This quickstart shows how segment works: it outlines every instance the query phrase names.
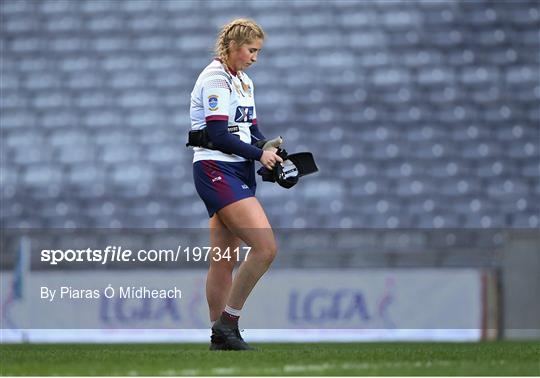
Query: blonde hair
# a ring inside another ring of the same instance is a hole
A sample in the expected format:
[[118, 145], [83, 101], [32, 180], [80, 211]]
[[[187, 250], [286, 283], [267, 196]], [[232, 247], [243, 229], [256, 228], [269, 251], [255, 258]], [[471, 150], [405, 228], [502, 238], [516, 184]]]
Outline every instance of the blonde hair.
[[244, 18], [240, 18], [234, 20], [223, 26], [219, 33], [216, 41], [215, 50], [216, 56], [226, 62], [229, 54], [229, 45], [231, 41], [235, 41], [240, 46], [244, 44], [253, 42], [257, 39], [265, 39], [265, 34], [262, 28], [252, 20]]

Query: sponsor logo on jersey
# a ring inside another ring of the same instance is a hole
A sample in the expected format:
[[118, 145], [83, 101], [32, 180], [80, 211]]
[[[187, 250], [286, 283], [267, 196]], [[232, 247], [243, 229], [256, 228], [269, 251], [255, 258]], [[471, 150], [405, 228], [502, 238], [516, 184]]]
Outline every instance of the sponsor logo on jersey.
[[210, 95], [208, 98], [209, 110], [214, 111], [218, 110], [218, 96], [216, 95]]
[[249, 188], [246, 184], [242, 184], [241, 188], [242, 186], [242, 189], [248, 189]]
[[228, 132], [231, 133], [239, 132], [239, 127], [238, 125], [234, 125], [232, 126], [228, 126]]
[[244, 106], [238, 106], [236, 110], [235, 121], [236, 122], [251, 122], [253, 118], [253, 113], [254, 109], [253, 106], [246, 107]]
[[222, 177], [220, 176], [218, 176], [214, 178], [213, 177], [212, 182], [214, 182], [221, 181], [222, 179]]

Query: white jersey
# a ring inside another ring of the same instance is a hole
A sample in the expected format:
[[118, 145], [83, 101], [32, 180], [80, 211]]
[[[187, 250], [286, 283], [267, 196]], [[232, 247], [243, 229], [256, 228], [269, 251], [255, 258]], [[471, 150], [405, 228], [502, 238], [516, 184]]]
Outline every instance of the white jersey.
[[[202, 71], [197, 80], [191, 95], [190, 113], [192, 130], [198, 130], [206, 127], [206, 122], [213, 120], [228, 120], [228, 128], [230, 133], [238, 135], [243, 142], [250, 144], [251, 140], [250, 126], [256, 123], [256, 115], [254, 99], [254, 88], [251, 79], [244, 73], [240, 71], [234, 77], [219, 60], [215, 59]], [[238, 155], [224, 153], [220, 151], [198, 147], [194, 147], [194, 155], [193, 162], [204, 160], [214, 160], [230, 162], [240, 162], [248, 160]]]

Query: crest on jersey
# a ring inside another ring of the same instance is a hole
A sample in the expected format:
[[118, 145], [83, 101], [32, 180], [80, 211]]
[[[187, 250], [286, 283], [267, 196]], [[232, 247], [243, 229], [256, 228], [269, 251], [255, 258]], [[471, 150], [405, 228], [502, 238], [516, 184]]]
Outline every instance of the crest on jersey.
[[246, 107], [242, 106], [240, 106], [236, 108], [235, 122], [251, 122], [253, 118], [253, 106]]
[[218, 110], [218, 96], [216, 95], [210, 95], [208, 98], [209, 110], [214, 111]]

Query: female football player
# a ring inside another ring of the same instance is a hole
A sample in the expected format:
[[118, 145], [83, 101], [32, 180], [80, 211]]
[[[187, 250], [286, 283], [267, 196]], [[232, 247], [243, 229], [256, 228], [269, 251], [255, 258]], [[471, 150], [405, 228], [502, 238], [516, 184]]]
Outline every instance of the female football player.
[[[206, 206], [209, 215], [210, 241], [213, 253], [207, 277], [206, 292], [212, 326], [210, 350], [242, 350], [251, 349], [239, 334], [238, 321], [245, 302], [257, 282], [270, 266], [276, 254], [276, 243], [271, 226], [261, 205], [255, 196], [256, 184], [254, 166], [256, 160], [269, 170], [282, 161], [275, 148], [263, 146], [265, 139], [258, 127], [254, 98], [254, 84], [244, 71], [256, 62], [266, 36], [260, 26], [248, 19], [237, 19], [224, 26], [219, 33], [216, 43], [216, 58], [211, 61], [198, 77], [191, 95], [190, 113], [192, 129], [200, 138], [198, 146], [194, 148], [193, 171], [196, 190]], [[242, 242], [251, 248], [247, 258], [243, 258], [233, 280], [232, 272], [239, 257], [237, 253]]]

